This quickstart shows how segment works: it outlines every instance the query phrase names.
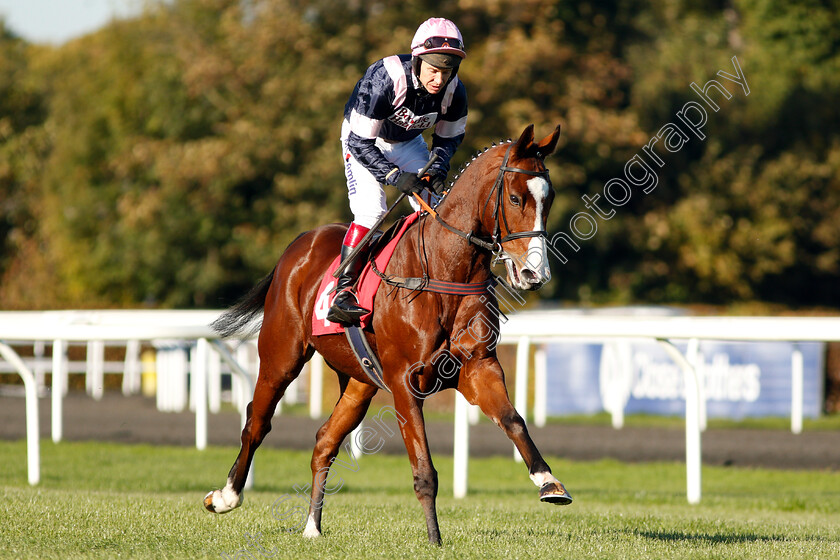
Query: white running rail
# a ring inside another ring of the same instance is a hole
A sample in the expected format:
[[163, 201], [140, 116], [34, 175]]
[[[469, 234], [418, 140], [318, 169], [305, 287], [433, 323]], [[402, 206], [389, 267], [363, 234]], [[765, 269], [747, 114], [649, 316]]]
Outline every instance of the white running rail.
[[[689, 340], [689, 353], [699, 340], [743, 341], [840, 342], [840, 317], [664, 317], [613, 315], [579, 315], [549, 312], [520, 312], [509, 316], [497, 335], [499, 344], [517, 344], [516, 409], [525, 417], [530, 345], [565, 339], [651, 339], [659, 342], [682, 369], [687, 380], [686, 434], [687, 500], [698, 504], [701, 496], [701, 430], [704, 423], [702, 390], [690, 356], [685, 356], [672, 342], [676, 340]], [[67, 342], [180, 340], [196, 342], [197, 366], [192, 372], [200, 392], [196, 397], [196, 446], [201, 449], [207, 444], [207, 354], [214, 349], [241, 379], [247, 403], [253, 391], [252, 382], [208, 325], [222, 312], [217, 310], [197, 311], [138, 311], [86, 311], [0, 312], [0, 353], [23, 377], [26, 396], [28, 477], [30, 484], [38, 484], [40, 473], [38, 439], [37, 389], [34, 376], [8, 343], [16, 341], [51, 341], [53, 345], [53, 372], [60, 372], [65, 365], [61, 357]], [[470, 415], [465, 402], [457, 401], [454, 454], [456, 458], [455, 495], [464, 496], [467, 490], [468, 435]], [[793, 396], [792, 431], [801, 431], [802, 358], [796, 347], [792, 358]], [[54, 428], [60, 430], [63, 375], [53, 375], [52, 402]], [[313, 365], [312, 386], [320, 395], [322, 363]], [[320, 417], [320, 399], [310, 390], [311, 413]], [[544, 385], [544, 372], [537, 366], [538, 384]], [[544, 409], [537, 408], [536, 421], [544, 421]]]

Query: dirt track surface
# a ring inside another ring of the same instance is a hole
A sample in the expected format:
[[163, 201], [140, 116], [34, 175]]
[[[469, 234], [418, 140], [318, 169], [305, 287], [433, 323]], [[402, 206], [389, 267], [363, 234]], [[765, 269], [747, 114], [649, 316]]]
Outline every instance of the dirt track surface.
[[[154, 399], [109, 393], [99, 402], [81, 393], [70, 393], [64, 400], [64, 441], [88, 440], [178, 445], [195, 445], [195, 415], [190, 412], [173, 413], [158, 412]], [[785, 431], [742, 429], [706, 430], [702, 436], [702, 458], [705, 465], [757, 466], [784, 469], [821, 469], [840, 470], [840, 434], [829, 431], [806, 431], [798, 435]], [[608, 427], [551, 424], [543, 428], [528, 427], [533, 439], [543, 454], [578, 460], [609, 458], [633, 462], [685, 460], [685, 433], [683, 429], [645, 428], [625, 428], [618, 430]], [[273, 429], [263, 444], [270, 447], [312, 450], [317, 430], [324, 421], [293, 415], [281, 415], [274, 418]], [[484, 419], [477, 425], [470, 427], [470, 456], [512, 455], [512, 445], [496, 426]], [[0, 439], [13, 440], [26, 438], [24, 397], [0, 396]], [[210, 445], [239, 445], [240, 418], [236, 411], [209, 414], [208, 431]], [[431, 421], [427, 423], [430, 446], [434, 455], [452, 455], [453, 427], [451, 422]], [[42, 397], [39, 401], [40, 431], [43, 438], [50, 438], [51, 401]], [[392, 437], [380, 432], [385, 438], [384, 453], [406, 454], [398, 432]]]

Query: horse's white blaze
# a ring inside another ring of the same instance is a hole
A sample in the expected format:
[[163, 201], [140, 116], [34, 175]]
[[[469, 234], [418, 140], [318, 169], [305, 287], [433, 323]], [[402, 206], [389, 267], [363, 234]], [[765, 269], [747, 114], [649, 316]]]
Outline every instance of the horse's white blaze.
[[303, 532], [303, 537], [308, 538], [315, 538], [320, 536], [321, 534], [316, 525], [315, 520], [313, 514], [309, 514], [306, 525]]
[[529, 475], [531, 479], [537, 487], [542, 487], [544, 484], [552, 482], [559, 483], [560, 481], [554, 477], [551, 473], [544, 472], [542, 473], [535, 473]]
[[[530, 241], [524, 266], [536, 274], [539, 282], [544, 283], [550, 280], [550, 269], [545, 239], [541, 237], [533, 237]], [[544, 177], [534, 177], [526, 182], [529, 190], [535, 200], [536, 205], [535, 222], [532, 231], [545, 231], [545, 225], [543, 218], [544, 205], [549, 193], [550, 185]]]

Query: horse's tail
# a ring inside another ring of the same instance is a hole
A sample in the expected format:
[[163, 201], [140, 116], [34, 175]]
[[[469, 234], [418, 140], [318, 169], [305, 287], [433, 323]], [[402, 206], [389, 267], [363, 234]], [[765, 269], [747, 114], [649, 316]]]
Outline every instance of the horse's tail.
[[242, 298], [225, 312], [210, 325], [223, 338], [232, 336], [241, 332], [248, 328], [246, 338], [253, 336], [260, 328], [261, 322], [254, 322], [257, 316], [261, 314], [264, 308], [265, 300], [273, 279], [274, 270], [266, 276]]

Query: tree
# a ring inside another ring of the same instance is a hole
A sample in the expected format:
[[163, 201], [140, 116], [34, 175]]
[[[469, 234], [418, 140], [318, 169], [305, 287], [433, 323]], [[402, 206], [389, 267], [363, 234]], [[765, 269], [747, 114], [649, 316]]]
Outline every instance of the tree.
[[[557, 196], [547, 227], [549, 234], [569, 231], [575, 216], [587, 211], [595, 228], [564, 265], [553, 260], [555, 281], [534, 297], [618, 303], [723, 303], [759, 299], [781, 303], [837, 306], [840, 143], [835, 125], [838, 120], [840, 18], [837, 3], [738, 0], [728, 3], [631, 2], [559, 3], [553, 0], [462, 0], [442, 6], [428, 1], [173, 0], [150, 5], [144, 13], [57, 48], [29, 46], [4, 30], [0, 43], [0, 234], [0, 305], [5, 307], [114, 306], [218, 307], [228, 304], [273, 267], [280, 253], [300, 232], [328, 222], [350, 220], [338, 141], [344, 103], [367, 66], [382, 56], [405, 51], [418, 24], [431, 15], [453, 18], [463, 32], [469, 55], [458, 74], [467, 86], [470, 108], [467, 136], [453, 163], [454, 169], [491, 142], [518, 135], [528, 123], [546, 131], [561, 123], [564, 131], [558, 152], [548, 162]], [[700, 99], [692, 88], [733, 70], [733, 56], [739, 60], [751, 93], [734, 89], [717, 112], [709, 110], [701, 131], [672, 153], [659, 144], [643, 152], [665, 123], [675, 122], [687, 102]], [[625, 177], [627, 163], [644, 156], [658, 183], [647, 195], [639, 187], [606, 219], [588, 204], [612, 179]]]

